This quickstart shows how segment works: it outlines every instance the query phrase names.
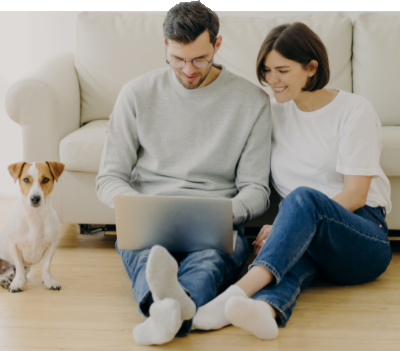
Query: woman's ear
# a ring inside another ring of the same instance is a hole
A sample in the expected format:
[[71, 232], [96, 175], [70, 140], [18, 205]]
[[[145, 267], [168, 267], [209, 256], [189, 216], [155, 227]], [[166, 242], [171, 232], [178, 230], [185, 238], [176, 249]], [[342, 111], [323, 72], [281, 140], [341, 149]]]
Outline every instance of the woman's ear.
[[309, 72], [309, 77], [310, 77], [314, 76], [317, 71], [318, 67], [318, 61], [315, 60], [311, 60], [307, 66], [307, 68]]

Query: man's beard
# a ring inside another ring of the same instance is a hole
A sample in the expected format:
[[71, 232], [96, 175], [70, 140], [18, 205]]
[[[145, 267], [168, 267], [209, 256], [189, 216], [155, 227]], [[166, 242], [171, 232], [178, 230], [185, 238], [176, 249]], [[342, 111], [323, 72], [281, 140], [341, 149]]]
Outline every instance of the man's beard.
[[201, 75], [200, 73], [200, 78], [198, 82], [196, 84], [185, 82], [182, 80], [180, 76], [176, 73], [175, 73], [178, 80], [182, 85], [184, 87], [187, 89], [195, 89], [199, 87], [202, 84], [209, 74], [212, 68], [212, 64], [210, 68], [204, 75]]

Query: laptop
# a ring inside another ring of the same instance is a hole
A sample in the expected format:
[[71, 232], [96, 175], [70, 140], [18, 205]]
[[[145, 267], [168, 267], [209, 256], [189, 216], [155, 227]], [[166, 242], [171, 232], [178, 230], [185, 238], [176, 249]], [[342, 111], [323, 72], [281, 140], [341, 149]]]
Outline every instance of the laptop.
[[238, 232], [233, 230], [232, 211], [232, 202], [228, 199], [215, 199], [187, 197], [133, 195], [116, 195], [114, 198], [117, 240], [119, 249], [142, 250], [150, 248], [154, 245], [160, 245], [172, 252], [191, 252], [208, 249], [216, 249], [228, 254], [233, 253]]

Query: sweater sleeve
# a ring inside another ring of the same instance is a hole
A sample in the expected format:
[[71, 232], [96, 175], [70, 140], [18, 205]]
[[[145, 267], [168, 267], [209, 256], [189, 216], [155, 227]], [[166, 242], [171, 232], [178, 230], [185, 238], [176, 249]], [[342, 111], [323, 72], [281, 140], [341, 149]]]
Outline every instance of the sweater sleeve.
[[137, 130], [135, 108], [135, 100], [132, 92], [125, 85], [118, 96], [113, 110], [105, 145], [103, 150], [99, 172], [96, 178], [96, 193], [101, 202], [114, 209], [114, 196], [119, 194], [130, 195], [138, 195], [137, 191], [133, 190], [130, 184], [132, 173], [137, 161], [137, 153], [140, 147]]
[[237, 166], [236, 175], [236, 185], [239, 193], [232, 199], [234, 218], [234, 224], [241, 224], [250, 220], [262, 214], [269, 206], [269, 198], [270, 194], [269, 183], [271, 144], [271, 136], [272, 126], [270, 102], [268, 100], [261, 110], [254, 124], [246, 142]]

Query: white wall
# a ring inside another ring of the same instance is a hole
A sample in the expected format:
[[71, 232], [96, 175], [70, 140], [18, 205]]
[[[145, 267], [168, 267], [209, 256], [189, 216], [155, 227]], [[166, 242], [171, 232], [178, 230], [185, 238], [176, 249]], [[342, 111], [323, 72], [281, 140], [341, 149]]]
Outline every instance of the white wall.
[[38, 65], [59, 52], [74, 50], [73, 31], [75, 18], [78, 12], [0, 12], [0, 45], [1, 49], [0, 62], [0, 197], [17, 197], [19, 185], [14, 183], [7, 169], [8, 165], [22, 160], [22, 142], [20, 126], [11, 120], [8, 116], [5, 109], [5, 97], [8, 89], [18, 78], [31, 71]]
[[[18, 184], [14, 184], [12, 179], [7, 170], [8, 165], [22, 160], [22, 141], [20, 127], [8, 117], [5, 108], [5, 98], [8, 88], [20, 77], [53, 56], [61, 52], [74, 51], [74, 24], [77, 12], [0, 12], [0, 47], [2, 48], [0, 58], [0, 197], [17, 197], [19, 189]], [[274, 12], [264, 13], [249, 11], [240, 14], [247, 16], [261, 16], [270, 17], [278, 15], [292, 15], [296, 12]], [[217, 12], [219, 16], [238, 14], [237, 12]], [[348, 12], [353, 21], [361, 12]]]

